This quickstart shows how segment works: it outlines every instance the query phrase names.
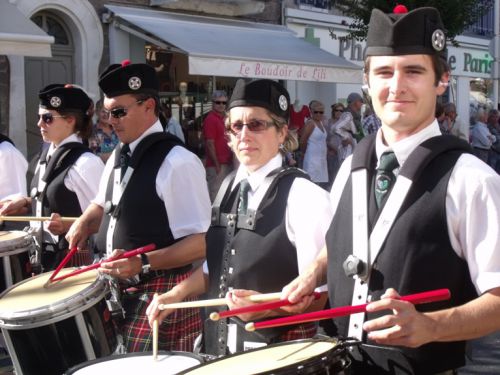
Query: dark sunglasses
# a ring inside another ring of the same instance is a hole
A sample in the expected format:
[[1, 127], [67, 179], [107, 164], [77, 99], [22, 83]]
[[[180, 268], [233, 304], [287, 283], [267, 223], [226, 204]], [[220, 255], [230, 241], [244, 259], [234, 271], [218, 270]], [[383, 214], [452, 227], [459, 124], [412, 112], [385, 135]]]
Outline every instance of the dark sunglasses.
[[39, 119], [41, 118], [44, 123], [48, 125], [49, 124], [51, 124], [54, 120], [56, 118], [64, 118], [67, 116], [61, 116], [53, 115], [52, 113], [48, 112], [49, 113], [44, 113], [41, 115], [39, 115]]
[[324, 111], [313, 111], [314, 114], [324, 114]]
[[333, 112], [343, 112], [343, 109], [339, 108], [337, 108], [333, 110], [335, 111]]
[[225, 105], [228, 103], [225, 101], [214, 101], [215, 104], [220, 105]]
[[247, 123], [243, 123], [242, 121], [238, 121], [231, 124], [230, 123], [230, 127], [229, 131], [234, 135], [236, 135], [240, 134], [244, 126], [247, 126], [248, 130], [253, 132], [257, 132], [265, 130], [269, 127], [273, 125], [273, 123], [265, 120], [254, 119], [252, 120], [251, 120]]
[[133, 105], [138, 104], [138, 105], [142, 104], [145, 100], [145, 99], [141, 100], [138, 100], [130, 105], [126, 107], [117, 107], [110, 110], [103, 109], [103, 114], [106, 119], [109, 119], [110, 116], [116, 119], [119, 119], [126, 116], [128, 112], [128, 111]]

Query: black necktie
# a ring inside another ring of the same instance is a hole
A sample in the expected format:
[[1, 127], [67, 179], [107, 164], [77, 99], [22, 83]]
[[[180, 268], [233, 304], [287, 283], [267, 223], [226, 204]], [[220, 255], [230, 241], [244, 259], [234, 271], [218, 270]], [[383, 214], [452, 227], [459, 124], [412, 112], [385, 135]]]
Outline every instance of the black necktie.
[[380, 160], [379, 166], [376, 171], [375, 184], [375, 195], [377, 206], [377, 208], [380, 208], [388, 193], [391, 189], [396, 179], [396, 175], [394, 174], [394, 170], [399, 167], [399, 165], [394, 152], [390, 151], [389, 152], [385, 152], [381, 155]]
[[250, 185], [247, 179], [243, 179], [240, 183], [239, 195], [239, 199], [238, 214], [240, 214], [244, 215], [247, 213], [248, 203], [248, 193], [250, 189]]
[[129, 165], [130, 161], [130, 148], [128, 144], [124, 144], [120, 152], [120, 161], [121, 175], [121, 179], [123, 179], [123, 177]]

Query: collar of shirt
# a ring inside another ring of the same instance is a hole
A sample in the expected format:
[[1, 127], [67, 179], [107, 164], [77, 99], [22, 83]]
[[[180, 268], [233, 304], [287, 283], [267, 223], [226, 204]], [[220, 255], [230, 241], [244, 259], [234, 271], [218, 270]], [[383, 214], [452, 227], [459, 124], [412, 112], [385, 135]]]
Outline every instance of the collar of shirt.
[[53, 143], [50, 143], [49, 148], [47, 155], [47, 157], [51, 157], [57, 149], [57, 147], [61, 146], [67, 143], [73, 142], [77, 142], [82, 143], [82, 140], [77, 134], [73, 133], [62, 141], [60, 142], [59, 146], [56, 147]]
[[249, 192], [249, 201], [248, 208], [256, 209], [258, 206], [266, 191], [260, 191], [259, 188], [266, 177], [270, 172], [282, 166], [282, 155], [278, 152], [273, 158], [260, 168], [253, 172], [249, 172], [246, 167], [240, 164], [237, 172], [235, 178], [232, 188], [233, 189], [238, 185], [240, 181], [246, 178], [250, 185], [251, 189]]
[[[402, 166], [416, 147], [428, 139], [441, 135], [438, 122], [435, 119], [431, 124], [418, 132], [397, 142], [394, 143], [390, 146], [385, 145], [382, 139], [382, 135], [383, 129], [379, 129], [376, 138], [376, 150], [377, 160], [380, 160], [381, 155], [385, 152], [391, 150], [395, 153], [397, 159], [400, 166]], [[378, 168], [378, 161], [377, 166]]]
[[[132, 154], [137, 146], [140, 142], [143, 139], [147, 136], [151, 134], [159, 132], [163, 132], [163, 128], [159, 120], [157, 120], [152, 126], [145, 131], [135, 140], [129, 144], [130, 149], [130, 153]], [[123, 147], [123, 142], [122, 145]]]

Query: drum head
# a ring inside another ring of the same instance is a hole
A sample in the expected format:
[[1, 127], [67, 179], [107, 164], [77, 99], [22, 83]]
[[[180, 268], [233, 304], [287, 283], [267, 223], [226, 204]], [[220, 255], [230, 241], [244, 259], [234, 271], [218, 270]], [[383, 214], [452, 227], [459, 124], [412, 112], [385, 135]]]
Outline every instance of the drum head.
[[85, 375], [107, 374], [134, 375], [142, 374], [153, 375], [170, 375], [177, 374], [182, 371], [198, 365], [202, 363], [202, 358], [192, 353], [176, 352], [159, 352], [157, 360], [154, 360], [150, 351], [143, 353], [131, 353], [123, 355], [116, 355], [87, 362], [71, 368], [66, 374]]
[[301, 340], [286, 342], [244, 352], [218, 359], [186, 371], [181, 374], [199, 375], [204, 374], [233, 374], [242, 375], [267, 374], [271, 372], [275, 374], [286, 374], [309, 373], [306, 369], [303, 373], [301, 370], [309, 366], [327, 368], [338, 346], [337, 340]]
[[[82, 305], [91, 304], [89, 301], [104, 293], [105, 288], [103, 283], [97, 283], [98, 273], [95, 269], [87, 272], [52, 283], [45, 287], [44, 286], [53, 272], [48, 272], [25, 280], [13, 286], [4, 292], [0, 297], [0, 326], [7, 325], [15, 320], [21, 325], [26, 324], [35, 320], [48, 317], [52, 318], [56, 317], [60, 314], [79, 309]], [[58, 277], [75, 270], [74, 268], [61, 269]]]

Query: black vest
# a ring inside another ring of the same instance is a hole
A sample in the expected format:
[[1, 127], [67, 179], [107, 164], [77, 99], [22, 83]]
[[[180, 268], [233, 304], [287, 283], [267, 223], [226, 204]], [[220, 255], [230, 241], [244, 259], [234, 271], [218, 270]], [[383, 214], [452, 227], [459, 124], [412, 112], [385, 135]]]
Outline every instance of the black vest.
[[[168, 246], [175, 242], [170, 228], [164, 203], [159, 197], [156, 191], [156, 177], [160, 167], [167, 155], [173, 147], [183, 145], [177, 138], [166, 133], [154, 133], [147, 136], [138, 144], [131, 157], [130, 164], [134, 171], [117, 207], [112, 207], [111, 203], [114, 181], [114, 171], [110, 174], [106, 194], [106, 206], [109, 208], [103, 217], [97, 237], [97, 246], [98, 250], [105, 253], [106, 249], [106, 237], [111, 215], [117, 218], [113, 239], [113, 249], [120, 248], [128, 250], [154, 243], [157, 249]], [[119, 144], [115, 151], [115, 169], [120, 168], [119, 160], [121, 147]]]
[[[467, 263], [454, 252], [449, 239], [446, 218], [445, 200], [448, 182], [453, 168], [461, 153], [470, 152], [469, 145], [453, 136], [438, 136], [428, 140], [416, 148], [400, 170], [400, 174], [409, 178], [414, 182], [405, 199], [398, 215], [374, 263], [369, 283], [369, 293], [373, 300], [378, 300], [385, 290], [390, 287], [394, 288], [402, 295], [420, 292], [440, 288], [449, 288], [451, 292], [451, 299], [443, 302], [418, 305], [418, 311], [432, 311], [460, 305], [473, 299], [477, 296], [469, 274]], [[328, 275], [329, 297], [333, 307], [351, 304], [354, 285], [353, 279], [347, 277], [342, 268], [342, 263], [352, 251], [352, 182], [350, 177], [343, 191], [338, 208], [326, 237], [328, 256]], [[459, 367], [464, 364], [464, 342], [450, 342], [446, 343], [431, 343], [415, 349], [400, 348], [414, 368], [415, 373], [427, 374]], [[367, 168], [369, 175], [368, 181], [372, 181], [376, 161], [374, 136], [370, 136], [360, 142], [353, 156], [352, 169]], [[369, 232], [373, 229], [377, 216], [374, 199], [373, 183], [369, 182]], [[334, 319], [339, 336], [347, 336], [349, 317]], [[366, 321], [386, 314], [387, 311], [375, 314], [367, 314]], [[367, 343], [366, 337], [362, 340]]]
[[[36, 201], [41, 201], [42, 207], [42, 216], [49, 216], [53, 213], [58, 213], [62, 216], [77, 217], [81, 215], [82, 211], [76, 193], [67, 189], [63, 181], [71, 168], [83, 153], [91, 151], [81, 143], [77, 142], [71, 142], [59, 146], [53, 154], [48, 163], [46, 162], [48, 149], [45, 149], [42, 153], [39, 160], [39, 165], [46, 164], [45, 174], [41, 179], [46, 182], [45, 191], [38, 191], [37, 187], [40, 175], [40, 169], [38, 169], [33, 178], [31, 184], [32, 208], [33, 212], [36, 212]], [[63, 236], [59, 236], [58, 245], [56, 250], [67, 250], [67, 244]]]
[[[305, 173], [295, 168], [289, 168], [272, 171], [265, 179], [273, 179], [256, 212], [249, 211], [248, 215], [237, 215], [238, 187], [231, 191], [234, 174], [228, 178], [229, 186], [220, 205], [215, 202], [212, 211], [212, 224], [207, 233], [207, 259], [209, 271], [209, 298], [217, 298], [224, 297], [229, 288], [255, 290], [264, 293], [277, 292], [298, 275], [298, 266], [295, 246], [289, 241], [286, 231], [286, 206], [290, 188], [297, 177], [309, 178]], [[275, 338], [290, 328], [269, 329], [251, 333], [244, 330], [244, 322], [235, 317], [230, 319], [222, 319], [217, 322], [206, 321], [204, 331], [205, 349], [207, 353], [219, 355], [226, 354], [228, 320], [238, 325], [238, 351], [242, 350], [243, 340], [270, 343]], [[219, 311], [226, 310], [222, 307]]]

